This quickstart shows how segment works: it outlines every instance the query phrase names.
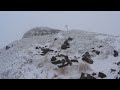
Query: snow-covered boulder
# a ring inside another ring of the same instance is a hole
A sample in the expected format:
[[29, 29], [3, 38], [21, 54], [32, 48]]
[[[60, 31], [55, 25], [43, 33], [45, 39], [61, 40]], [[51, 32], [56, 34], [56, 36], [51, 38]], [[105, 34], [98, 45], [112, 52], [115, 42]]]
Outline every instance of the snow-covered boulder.
[[49, 28], [47, 27], [37, 27], [35, 28], [34, 28], [30, 30], [23, 35], [23, 38], [29, 38], [35, 36], [49, 35], [55, 34], [60, 32], [61, 30]]

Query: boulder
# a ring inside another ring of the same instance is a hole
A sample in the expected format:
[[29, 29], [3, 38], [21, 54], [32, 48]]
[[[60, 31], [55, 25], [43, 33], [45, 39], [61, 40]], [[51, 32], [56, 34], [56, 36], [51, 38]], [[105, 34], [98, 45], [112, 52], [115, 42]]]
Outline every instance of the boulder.
[[98, 73], [98, 77], [103, 78], [107, 77], [104, 73], [100, 72]]
[[118, 51], [114, 50], [113, 52], [114, 52], [113, 56], [116, 57], [118, 56]]

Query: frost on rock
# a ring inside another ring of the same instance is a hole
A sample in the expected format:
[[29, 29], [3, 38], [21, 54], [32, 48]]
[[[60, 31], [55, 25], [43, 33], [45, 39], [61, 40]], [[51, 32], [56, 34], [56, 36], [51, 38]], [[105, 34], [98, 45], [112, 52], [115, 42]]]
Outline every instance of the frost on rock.
[[38, 36], [49, 35], [56, 34], [60, 32], [61, 30], [49, 28], [47, 27], [38, 27], [34, 28], [30, 30], [23, 35], [23, 38], [29, 38], [34, 36]]

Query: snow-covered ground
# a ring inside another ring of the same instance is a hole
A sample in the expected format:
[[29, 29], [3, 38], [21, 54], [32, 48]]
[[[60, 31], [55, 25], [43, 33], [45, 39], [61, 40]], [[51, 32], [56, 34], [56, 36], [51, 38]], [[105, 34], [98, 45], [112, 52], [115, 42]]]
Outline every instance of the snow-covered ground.
[[7, 46], [5, 47], [0, 50], [0, 78], [3, 79], [55, 79], [89, 79], [93, 78], [100, 79], [119, 79], [120, 77], [120, 54], [119, 56], [120, 50], [120, 37], [90, 32], [86, 32], [81, 30], [72, 30], [70, 31], [62, 31], [58, 33], [51, 35], [38, 36], [34, 36], [29, 38], [23, 38], [20, 40], [15, 41], [11, 43]]

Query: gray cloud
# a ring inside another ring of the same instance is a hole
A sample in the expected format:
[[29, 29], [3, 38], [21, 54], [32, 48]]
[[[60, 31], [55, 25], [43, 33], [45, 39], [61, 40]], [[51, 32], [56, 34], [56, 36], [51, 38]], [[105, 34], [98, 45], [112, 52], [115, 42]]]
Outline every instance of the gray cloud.
[[20, 39], [25, 32], [34, 27], [39, 26], [47, 26], [53, 28], [61, 29], [65, 30], [65, 25], [67, 24], [70, 30], [71, 29], [79, 29], [87, 31], [97, 32], [109, 34], [116, 35], [120, 35], [120, 31], [119, 33], [120, 27], [120, 12], [118, 11], [37, 11], [39, 12], [35, 11], [0, 11], [0, 48], [6, 45], [15, 40]]

